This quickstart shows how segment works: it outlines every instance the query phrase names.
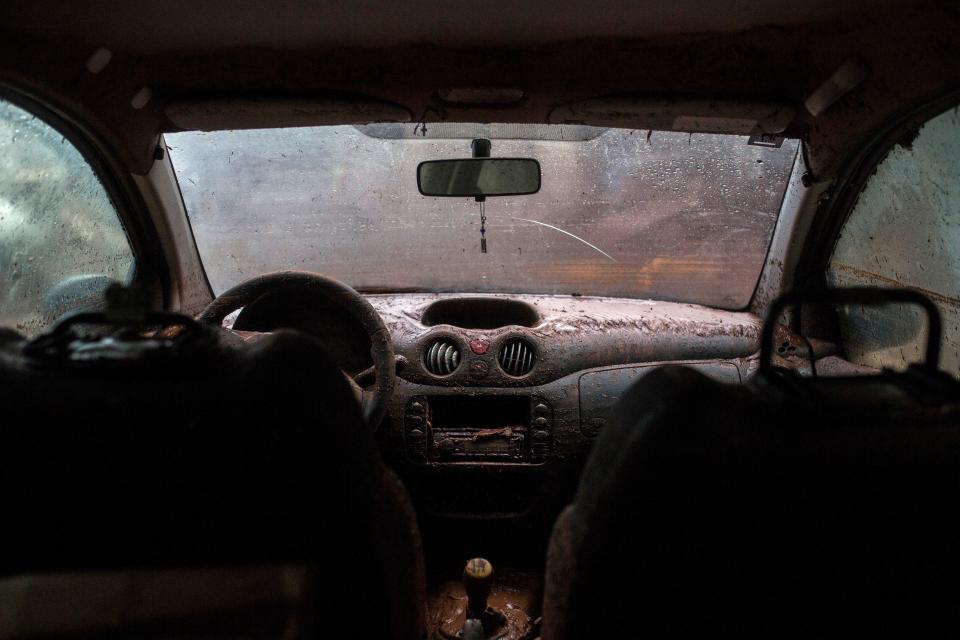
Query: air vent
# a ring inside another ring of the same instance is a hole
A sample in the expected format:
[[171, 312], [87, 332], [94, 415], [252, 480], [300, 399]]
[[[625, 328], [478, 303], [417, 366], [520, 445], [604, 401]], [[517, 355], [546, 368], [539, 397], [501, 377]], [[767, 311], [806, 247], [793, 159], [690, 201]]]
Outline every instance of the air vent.
[[526, 375], [533, 369], [535, 357], [533, 348], [530, 344], [523, 340], [519, 339], [514, 339], [509, 341], [501, 347], [498, 358], [501, 369], [509, 375], [517, 377]]
[[427, 349], [425, 355], [425, 366], [432, 373], [436, 375], [447, 375], [452, 373], [457, 369], [460, 362], [460, 353], [459, 349], [455, 343], [448, 339], [440, 339], [431, 343]]

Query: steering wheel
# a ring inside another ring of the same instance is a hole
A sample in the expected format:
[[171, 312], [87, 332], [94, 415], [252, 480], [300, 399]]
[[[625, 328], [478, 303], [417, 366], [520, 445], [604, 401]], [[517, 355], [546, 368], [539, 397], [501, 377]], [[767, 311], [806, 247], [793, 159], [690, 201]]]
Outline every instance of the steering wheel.
[[394, 351], [389, 332], [378, 313], [364, 297], [347, 285], [336, 280], [315, 273], [303, 271], [284, 271], [261, 275], [234, 286], [217, 297], [198, 315], [197, 320], [210, 325], [221, 326], [224, 318], [231, 313], [252, 303], [265, 294], [291, 295], [308, 293], [318, 297], [338, 309], [343, 311], [367, 333], [371, 343], [371, 355], [374, 363], [375, 385], [372, 392], [363, 391], [362, 396], [363, 417], [370, 428], [375, 430], [383, 418], [396, 384], [396, 369]]

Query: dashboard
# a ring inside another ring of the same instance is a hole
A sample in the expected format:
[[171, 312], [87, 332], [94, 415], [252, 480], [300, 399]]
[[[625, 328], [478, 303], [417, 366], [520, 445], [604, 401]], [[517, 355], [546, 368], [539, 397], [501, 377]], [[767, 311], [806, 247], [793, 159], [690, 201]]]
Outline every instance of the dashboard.
[[684, 303], [594, 297], [438, 294], [380, 294], [366, 296], [389, 328], [400, 363], [397, 390], [379, 434], [384, 455], [401, 474], [427, 513], [444, 517], [518, 517], [545, 506], [555, 494], [571, 491], [591, 445], [609, 420], [617, 400], [637, 379], [663, 363], [683, 363], [725, 382], [739, 383], [754, 370], [761, 321], [750, 313], [722, 311]]

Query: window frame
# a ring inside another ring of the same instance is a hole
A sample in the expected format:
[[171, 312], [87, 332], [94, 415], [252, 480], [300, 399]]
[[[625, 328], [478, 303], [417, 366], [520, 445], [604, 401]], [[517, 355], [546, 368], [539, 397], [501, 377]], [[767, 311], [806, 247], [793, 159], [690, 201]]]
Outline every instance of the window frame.
[[78, 152], [102, 185], [123, 229], [133, 257], [130, 284], [142, 288], [146, 293], [150, 302], [160, 304], [165, 310], [169, 300], [169, 275], [159, 239], [146, 206], [130, 175], [100, 141], [81, 126], [65, 112], [41, 102], [39, 98], [7, 83], [0, 83], [0, 98], [31, 114], [65, 138]]
[[840, 236], [862, 193], [880, 163], [884, 161], [894, 147], [915, 137], [922, 126], [945, 111], [960, 106], [960, 89], [953, 89], [936, 98], [904, 112], [869, 142], [847, 165], [847, 169], [840, 174], [833, 195], [817, 210], [807, 238], [800, 262], [797, 267], [794, 280], [800, 286], [826, 287], [826, 272]]

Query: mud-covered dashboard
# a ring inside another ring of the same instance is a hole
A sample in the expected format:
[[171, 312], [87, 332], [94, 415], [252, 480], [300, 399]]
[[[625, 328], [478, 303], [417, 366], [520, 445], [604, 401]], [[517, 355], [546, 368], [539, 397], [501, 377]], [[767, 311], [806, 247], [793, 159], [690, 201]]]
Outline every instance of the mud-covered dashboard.
[[418, 484], [427, 483], [428, 509], [447, 515], [486, 513], [517, 516], [542, 501], [544, 490], [576, 475], [594, 438], [601, 432], [619, 396], [638, 378], [660, 364], [679, 361], [725, 381], [738, 382], [749, 374], [758, 345], [759, 319], [748, 313], [720, 311], [689, 304], [639, 300], [559, 296], [518, 296], [439, 294], [368, 295], [391, 332], [397, 355], [402, 358], [397, 391], [380, 433], [385, 454], [401, 470], [416, 493]]

